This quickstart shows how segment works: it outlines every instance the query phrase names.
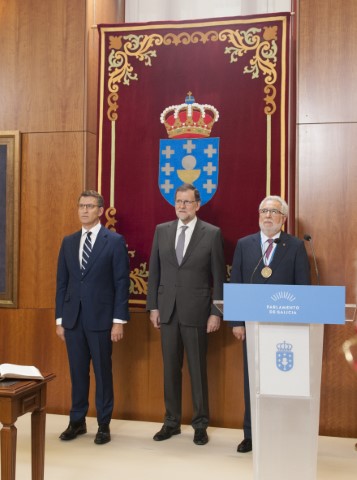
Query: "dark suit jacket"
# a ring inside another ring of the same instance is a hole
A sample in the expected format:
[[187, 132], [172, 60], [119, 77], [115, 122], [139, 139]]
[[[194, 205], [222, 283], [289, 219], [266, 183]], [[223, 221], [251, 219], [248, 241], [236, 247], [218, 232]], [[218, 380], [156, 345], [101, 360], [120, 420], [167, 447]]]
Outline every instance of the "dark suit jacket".
[[225, 280], [225, 263], [223, 249], [223, 239], [219, 228], [198, 219], [182, 263], [178, 265], [175, 249], [175, 240], [178, 220], [158, 225], [155, 232], [150, 260], [147, 305], [148, 310], [159, 309], [161, 323], [168, 323], [176, 305], [177, 311], [182, 324], [192, 326], [205, 326], [210, 314], [220, 315], [219, 311], [212, 304], [212, 300], [221, 300], [223, 296], [223, 284]]
[[[262, 261], [253, 276], [252, 275], [262, 255], [260, 232], [242, 238], [238, 242], [234, 253], [230, 283], [236, 283], [275, 284], [306, 285], [310, 285], [310, 266], [304, 243], [303, 241], [282, 231], [280, 237], [280, 242], [276, 247], [273, 259], [270, 265], [273, 274], [266, 280], [260, 273], [264, 265]], [[231, 326], [244, 325], [242, 322], [232, 322]]]
[[81, 230], [64, 238], [59, 254], [57, 274], [56, 309], [56, 318], [62, 318], [62, 327], [69, 329], [74, 327], [81, 306], [89, 330], [106, 330], [111, 329], [114, 318], [125, 320], [129, 319], [128, 303], [129, 283], [129, 261], [125, 241], [122, 236], [105, 228], [101, 227], [97, 237], [84, 275], [82, 275], [79, 260], [79, 250]]

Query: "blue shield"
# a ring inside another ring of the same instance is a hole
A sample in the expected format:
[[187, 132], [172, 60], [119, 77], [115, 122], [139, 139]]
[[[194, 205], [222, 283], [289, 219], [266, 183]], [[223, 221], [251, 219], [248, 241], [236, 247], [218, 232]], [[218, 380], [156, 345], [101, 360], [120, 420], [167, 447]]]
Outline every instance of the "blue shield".
[[284, 372], [286, 372], [292, 369], [294, 365], [294, 356], [293, 352], [289, 351], [279, 351], [279, 349], [276, 353], [276, 365], [278, 369]]
[[176, 189], [181, 185], [185, 183], [193, 184], [199, 191], [201, 196], [201, 205], [203, 205], [212, 199], [218, 188], [218, 170], [219, 148], [219, 138], [187, 138], [185, 139], [166, 139], [160, 140], [159, 187], [160, 192], [169, 203], [174, 206], [174, 198]]

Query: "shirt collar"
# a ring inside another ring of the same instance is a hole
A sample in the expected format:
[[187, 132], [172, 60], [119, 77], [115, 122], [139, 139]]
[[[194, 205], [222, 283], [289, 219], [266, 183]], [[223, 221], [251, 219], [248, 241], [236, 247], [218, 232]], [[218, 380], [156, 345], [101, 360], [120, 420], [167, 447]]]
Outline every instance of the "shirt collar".
[[273, 240], [280, 237], [281, 231], [280, 231], [272, 237], [270, 237], [266, 236], [262, 231], [260, 232], [261, 236], [261, 241], [262, 245], [264, 245], [266, 241], [270, 238], [273, 238]]
[[98, 235], [99, 231], [101, 228], [101, 224], [99, 221], [95, 226], [88, 230], [83, 227], [82, 228], [82, 236], [88, 233], [89, 231], [93, 233], [95, 236]]
[[193, 230], [197, 222], [197, 216], [195, 216], [191, 221], [186, 224], [184, 224], [179, 218], [177, 227], [178, 231], [182, 226], [187, 226], [189, 229]]

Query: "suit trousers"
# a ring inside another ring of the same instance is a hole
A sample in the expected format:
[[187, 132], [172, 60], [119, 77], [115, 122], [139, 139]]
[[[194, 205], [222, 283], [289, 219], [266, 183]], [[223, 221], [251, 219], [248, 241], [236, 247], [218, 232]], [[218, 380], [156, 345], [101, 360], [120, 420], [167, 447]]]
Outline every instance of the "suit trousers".
[[96, 384], [96, 392], [95, 396], [98, 424], [109, 424], [111, 419], [113, 408], [113, 396], [112, 361], [111, 359], [112, 353], [111, 330], [99, 331], [92, 331], [87, 328], [84, 316], [81, 309], [74, 329], [65, 329], [65, 337], [70, 369], [72, 389], [72, 406], [70, 412], [70, 422], [80, 422], [85, 419], [89, 405], [88, 401], [90, 382], [90, 361], [92, 361]]
[[186, 352], [187, 359], [191, 383], [193, 410], [192, 425], [194, 429], [207, 427], [209, 420], [208, 393], [207, 368], [207, 326], [202, 326], [198, 327], [183, 325], [180, 321], [176, 308], [168, 323], [161, 324], [161, 340], [164, 369], [164, 396], [166, 412], [164, 420], [164, 424], [171, 427], [176, 427], [181, 424], [182, 406], [182, 372], [184, 352]]
[[246, 338], [243, 342], [243, 354], [244, 376], [244, 395], [245, 411], [244, 415], [243, 424], [244, 438], [252, 439], [251, 422], [251, 409], [250, 398], [249, 375], [248, 369], [247, 348], [247, 341]]

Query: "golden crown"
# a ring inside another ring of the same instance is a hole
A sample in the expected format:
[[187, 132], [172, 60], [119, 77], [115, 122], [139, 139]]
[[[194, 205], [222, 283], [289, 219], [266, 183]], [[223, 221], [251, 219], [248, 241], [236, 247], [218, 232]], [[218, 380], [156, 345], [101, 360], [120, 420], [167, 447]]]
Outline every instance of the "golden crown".
[[192, 138], [209, 137], [214, 123], [218, 121], [219, 114], [216, 108], [211, 105], [205, 104], [199, 104], [195, 102], [192, 92], [188, 92], [184, 103], [167, 107], [160, 115], [160, 122], [165, 125], [169, 138]]

